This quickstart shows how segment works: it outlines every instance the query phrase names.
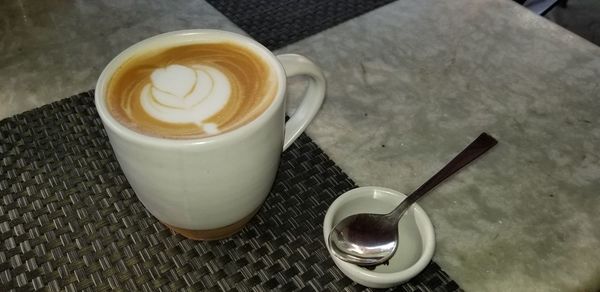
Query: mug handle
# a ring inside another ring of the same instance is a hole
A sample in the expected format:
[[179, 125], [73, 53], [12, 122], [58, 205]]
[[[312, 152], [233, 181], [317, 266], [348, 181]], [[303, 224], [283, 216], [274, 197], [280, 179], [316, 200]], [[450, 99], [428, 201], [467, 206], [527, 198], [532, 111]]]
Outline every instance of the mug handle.
[[308, 87], [304, 95], [300, 104], [292, 116], [291, 115], [285, 126], [285, 132], [283, 150], [286, 150], [300, 135], [312, 121], [322, 104], [324, 99], [326, 86], [325, 78], [321, 70], [310, 60], [303, 56], [295, 54], [284, 54], [277, 56], [285, 71], [287, 77], [299, 75], [304, 75], [310, 77]]

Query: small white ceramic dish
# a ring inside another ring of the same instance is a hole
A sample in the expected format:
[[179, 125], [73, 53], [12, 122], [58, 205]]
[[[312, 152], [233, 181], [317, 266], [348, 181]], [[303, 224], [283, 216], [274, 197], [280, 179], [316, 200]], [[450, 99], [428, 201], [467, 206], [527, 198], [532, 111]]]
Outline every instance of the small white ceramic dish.
[[323, 225], [323, 235], [330, 254], [338, 268], [347, 276], [354, 281], [365, 286], [373, 288], [386, 288], [398, 285], [407, 281], [423, 270], [431, 260], [435, 247], [435, 236], [433, 226], [429, 218], [423, 209], [415, 203], [401, 220], [398, 227], [399, 231], [399, 243], [397, 252], [389, 261], [389, 265], [379, 265], [373, 271], [341, 260], [334, 256], [329, 249], [328, 238], [331, 229], [340, 221], [348, 216], [359, 213], [377, 213], [384, 214], [389, 212], [407, 196], [391, 189], [371, 186], [372, 187], [362, 187], [351, 190], [343, 194], [334, 201], [327, 211]]

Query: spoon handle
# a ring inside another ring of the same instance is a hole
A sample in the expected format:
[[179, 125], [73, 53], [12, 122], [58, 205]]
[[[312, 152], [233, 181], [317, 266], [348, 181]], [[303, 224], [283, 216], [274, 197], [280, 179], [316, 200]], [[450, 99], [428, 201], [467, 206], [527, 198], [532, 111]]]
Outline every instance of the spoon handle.
[[439, 171], [404, 200], [393, 211], [388, 214], [388, 216], [399, 218], [405, 213], [412, 204], [418, 200], [425, 194], [449, 177], [474, 160], [486, 152], [495, 145], [497, 144], [497, 140], [491, 136], [484, 132], [448, 163]]

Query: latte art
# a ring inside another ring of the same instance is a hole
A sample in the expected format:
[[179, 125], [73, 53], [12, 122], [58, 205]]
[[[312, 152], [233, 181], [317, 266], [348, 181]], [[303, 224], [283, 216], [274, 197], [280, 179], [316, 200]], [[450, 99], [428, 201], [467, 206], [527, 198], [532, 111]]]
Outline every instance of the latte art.
[[278, 87], [275, 75], [265, 61], [250, 49], [234, 43], [203, 43], [157, 50], [133, 57], [124, 63], [114, 74], [108, 85], [107, 105], [111, 115], [124, 125], [141, 133], [160, 137], [178, 139], [200, 138], [219, 134], [237, 128], [251, 121], [263, 112], [273, 99]]
[[151, 84], [147, 84], [142, 90], [140, 99], [143, 109], [154, 118], [169, 123], [194, 123], [203, 128], [206, 133], [211, 134], [219, 133], [218, 126], [213, 123], [204, 123], [205, 120], [220, 111], [228, 101], [231, 93], [231, 86], [226, 76], [217, 69], [204, 65], [195, 65], [188, 67], [175, 64], [164, 68], [156, 69], [151, 75]]

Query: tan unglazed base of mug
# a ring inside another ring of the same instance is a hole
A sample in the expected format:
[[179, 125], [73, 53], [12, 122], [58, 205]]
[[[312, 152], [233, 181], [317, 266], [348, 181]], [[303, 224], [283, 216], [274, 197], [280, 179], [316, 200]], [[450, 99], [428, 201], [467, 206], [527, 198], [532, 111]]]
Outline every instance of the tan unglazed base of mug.
[[226, 238], [236, 233], [242, 229], [253, 217], [257, 213], [260, 208], [258, 208], [249, 215], [245, 217], [238, 221], [226, 226], [220, 228], [207, 230], [193, 230], [176, 227], [165, 223], [161, 222], [170, 229], [173, 233], [181, 235], [189, 239], [196, 240], [216, 240]]

